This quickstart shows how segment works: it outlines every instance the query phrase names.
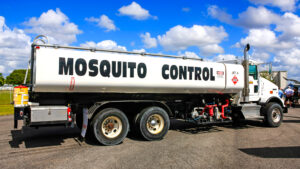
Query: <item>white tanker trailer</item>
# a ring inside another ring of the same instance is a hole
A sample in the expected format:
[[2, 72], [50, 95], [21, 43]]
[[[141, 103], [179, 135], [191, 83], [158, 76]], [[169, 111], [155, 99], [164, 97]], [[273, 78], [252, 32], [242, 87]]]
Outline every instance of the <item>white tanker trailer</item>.
[[[205, 62], [199, 59], [165, 55], [118, 51], [89, 48], [64, 46], [45, 44], [38, 44], [34, 42], [32, 46], [31, 62], [31, 80], [30, 85], [15, 87], [15, 96], [15, 128], [17, 128], [17, 120], [23, 120], [25, 126], [36, 127], [54, 125], [77, 126], [82, 129], [81, 138], [85, 137], [85, 131], [91, 134], [103, 145], [115, 145], [123, 141], [129, 130], [139, 134], [147, 140], [158, 140], [163, 138], [168, 131], [170, 124], [170, 118], [181, 118], [197, 124], [215, 123], [229, 121], [236, 123], [241, 119], [262, 118], [267, 125], [277, 127], [281, 124], [283, 117], [283, 112], [287, 112], [282, 100], [278, 96], [278, 87], [264, 78], [260, 77], [255, 63], [248, 60], [247, 53], [249, 49], [249, 45], [245, 48], [243, 65], [239, 63], [227, 63]], [[25, 98], [28, 90], [28, 103]]]

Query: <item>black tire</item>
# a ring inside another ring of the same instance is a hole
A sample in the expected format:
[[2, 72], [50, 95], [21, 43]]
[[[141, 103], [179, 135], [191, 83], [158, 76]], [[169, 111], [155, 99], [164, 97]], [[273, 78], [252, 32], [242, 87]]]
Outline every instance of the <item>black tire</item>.
[[[169, 117], [166, 111], [163, 109], [159, 107], [153, 106], [154, 107], [149, 107], [142, 110], [136, 117], [136, 126], [139, 130], [139, 132], [143, 137], [144, 138], [149, 141], [157, 140], [161, 140], [167, 133], [169, 129], [170, 125], [170, 122]], [[148, 120], [154, 121], [158, 126], [162, 126], [160, 127], [156, 127], [151, 125], [151, 128], [150, 125], [150, 121]], [[156, 129], [156, 128], [158, 128], [157, 132]], [[152, 118], [152, 120], [150, 119], [148, 118]], [[149, 127], [146, 126], [148, 125]]]
[[[124, 140], [128, 133], [129, 129], [129, 124], [128, 120], [126, 116], [121, 110], [114, 108], [106, 108], [99, 112], [93, 119], [91, 123], [91, 127], [94, 135], [98, 142], [104, 145], [110, 146], [111, 145], [115, 145], [120, 143]], [[102, 128], [103, 129], [106, 122], [110, 123], [106, 125], [107, 127], [110, 124], [114, 127], [116, 123], [119, 126], [121, 126], [119, 133], [115, 137], [111, 137], [109, 133], [116, 133], [117, 129], [112, 129], [112, 131], [108, 132], [103, 132]], [[118, 123], [117, 119], [118, 120], [120, 121]], [[114, 121], [113, 123], [111, 122]]]
[[265, 110], [265, 120], [264, 120], [266, 124], [270, 127], [279, 127], [281, 125], [283, 118], [283, 111], [281, 106], [277, 103], [274, 103], [272, 102], [267, 104], [264, 110]]

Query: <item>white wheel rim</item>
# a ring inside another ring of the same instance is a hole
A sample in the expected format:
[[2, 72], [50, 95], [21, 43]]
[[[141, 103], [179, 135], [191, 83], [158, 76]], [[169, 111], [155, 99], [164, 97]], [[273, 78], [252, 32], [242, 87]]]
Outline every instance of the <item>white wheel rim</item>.
[[279, 122], [281, 118], [281, 114], [279, 109], [278, 108], [274, 108], [276, 109], [273, 109], [272, 114], [272, 118], [273, 122], [278, 123]]
[[152, 134], [158, 134], [163, 130], [164, 126], [164, 120], [162, 116], [158, 114], [154, 114], [148, 117], [146, 127], [147, 125], [147, 130]]
[[111, 139], [116, 137], [119, 136], [122, 130], [122, 123], [120, 119], [121, 118], [119, 118], [115, 116], [110, 116], [106, 118], [102, 123], [101, 127], [103, 135], [108, 138]]

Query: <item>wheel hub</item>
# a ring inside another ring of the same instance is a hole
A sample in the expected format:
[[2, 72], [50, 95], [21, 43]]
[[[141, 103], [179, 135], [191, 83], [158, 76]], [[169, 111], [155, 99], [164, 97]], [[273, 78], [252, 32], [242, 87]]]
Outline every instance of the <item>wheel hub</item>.
[[272, 111], [272, 118], [273, 122], [275, 122], [276, 123], [280, 121], [281, 117], [280, 110], [276, 108]]
[[104, 136], [110, 139], [117, 137], [121, 133], [122, 129], [122, 123], [120, 119], [121, 118], [119, 118], [115, 116], [110, 116], [103, 120], [101, 127], [101, 130]]
[[147, 125], [147, 130], [152, 134], [158, 134], [163, 130], [164, 126], [164, 121], [162, 116], [158, 114], [154, 114], [148, 117], [146, 127]]

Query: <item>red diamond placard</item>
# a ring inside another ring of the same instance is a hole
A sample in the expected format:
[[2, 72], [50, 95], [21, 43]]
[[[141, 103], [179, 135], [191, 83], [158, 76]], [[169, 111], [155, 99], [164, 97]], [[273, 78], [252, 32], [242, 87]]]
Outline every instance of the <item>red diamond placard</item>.
[[233, 78], [232, 79], [232, 83], [233, 81], [234, 85], [238, 82], [238, 79], [235, 74]]

